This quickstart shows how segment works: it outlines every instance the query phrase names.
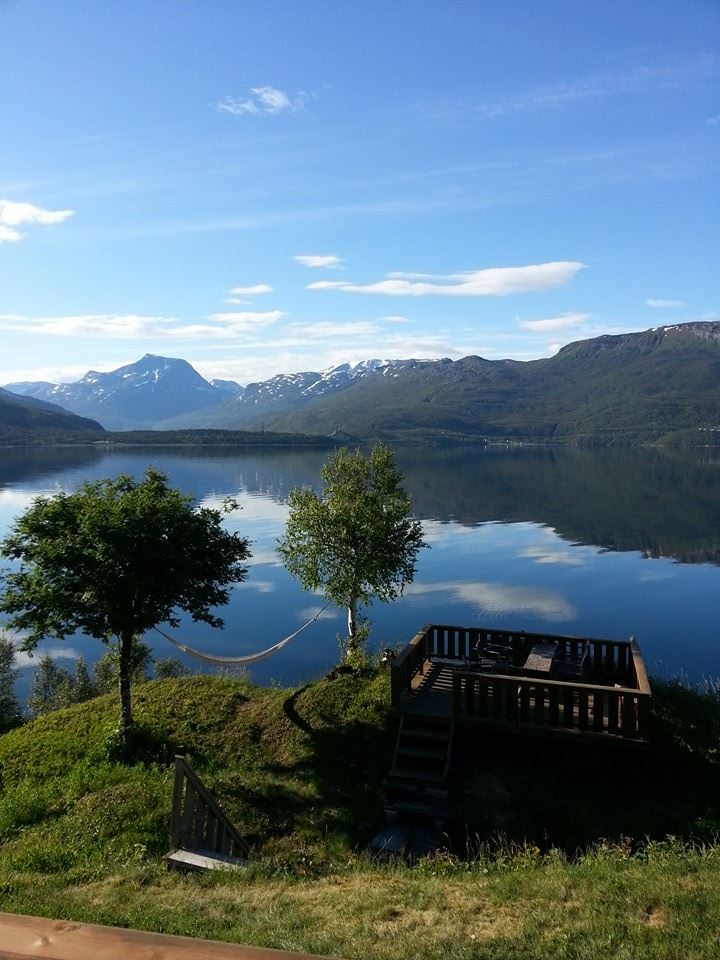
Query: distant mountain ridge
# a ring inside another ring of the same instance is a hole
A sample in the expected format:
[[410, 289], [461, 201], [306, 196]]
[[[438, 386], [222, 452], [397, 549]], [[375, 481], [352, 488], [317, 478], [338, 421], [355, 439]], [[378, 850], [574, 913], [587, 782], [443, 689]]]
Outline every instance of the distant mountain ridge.
[[365, 439], [406, 440], [500, 440], [609, 443], [674, 442], [715, 445], [720, 442], [720, 321], [706, 321], [660, 327], [642, 332], [599, 337], [566, 345], [553, 357], [531, 361], [489, 360], [478, 357], [407, 364], [390, 377], [371, 377], [350, 383], [342, 392], [317, 397], [303, 406], [281, 411], [264, 411], [242, 421], [244, 428], [336, 434]]
[[413, 440], [499, 440], [618, 443], [651, 442], [720, 443], [720, 320], [660, 327], [637, 333], [606, 335], [565, 345], [554, 357], [530, 361], [489, 360], [474, 355], [457, 360], [370, 360], [355, 364], [340, 364], [327, 370], [283, 374], [242, 387], [227, 381], [207, 382], [186, 361], [147, 355], [139, 361], [107, 374], [91, 372], [75, 384], [13, 383], [6, 389], [62, 404], [75, 412], [94, 416], [109, 429], [173, 429], [206, 428], [312, 434], [358, 439]]
[[316, 399], [340, 394], [353, 384], [378, 378], [389, 379], [396, 377], [402, 371], [435, 362], [422, 360], [391, 360], [371, 359], [354, 364], [345, 363], [331, 367], [324, 371], [307, 371], [290, 374], [279, 374], [266, 381], [249, 383], [238, 395], [211, 409], [193, 413], [160, 423], [157, 427], [164, 429], [183, 427], [209, 427], [223, 429], [244, 429], [246, 424], [253, 423], [255, 429], [263, 429], [265, 418], [310, 406]]

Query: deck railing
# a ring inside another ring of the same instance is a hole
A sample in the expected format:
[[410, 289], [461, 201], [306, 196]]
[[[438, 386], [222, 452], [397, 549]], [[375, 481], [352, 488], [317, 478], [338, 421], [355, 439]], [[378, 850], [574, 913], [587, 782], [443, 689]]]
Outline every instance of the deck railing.
[[235, 858], [245, 857], [249, 852], [247, 845], [230, 820], [210, 794], [184, 757], [178, 755], [175, 759], [175, 772], [171, 824], [171, 842], [173, 850], [205, 851]]
[[[433, 624], [422, 627], [391, 666], [392, 704], [399, 706], [404, 695], [412, 693], [415, 675], [424, 673], [427, 661], [449, 661], [453, 668], [452, 708], [454, 716], [511, 725], [554, 727], [560, 730], [608, 734], [630, 739], [645, 740], [648, 735], [650, 688], [639, 648], [635, 640], [621, 641]], [[580, 658], [587, 648], [589, 677], [557, 680], [522, 675], [522, 666], [535, 645], [549, 641], [557, 645], [558, 659], [566, 661]], [[510, 670], [506, 675], [469, 669], [471, 654], [479, 647], [507, 648]]]
[[513, 726], [533, 726], [585, 733], [608, 734], [629, 739], [647, 740], [650, 692], [633, 688], [531, 678], [496, 674], [458, 671], [452, 675], [453, 716]]

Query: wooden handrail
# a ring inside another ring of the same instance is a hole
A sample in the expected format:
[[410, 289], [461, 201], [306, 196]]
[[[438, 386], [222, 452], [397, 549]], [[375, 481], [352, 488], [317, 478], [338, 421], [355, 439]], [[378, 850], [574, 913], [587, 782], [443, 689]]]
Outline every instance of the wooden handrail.
[[[539, 685], [550, 687], [580, 689], [590, 692], [596, 691], [616, 694], [645, 694], [645, 692], [633, 687], [626, 687], [618, 685], [613, 686], [581, 682], [533, 678], [511, 674], [503, 674], [492, 672], [483, 672], [474, 670], [462, 671], [457, 670], [453, 672], [453, 677], [485, 678], [489, 680], [507, 680], [518, 684]], [[646, 694], [650, 695], [649, 687]]]
[[637, 685], [638, 689], [644, 693], [651, 694], [651, 690], [646, 670], [639, 646], [633, 636], [630, 641], [630, 646], [634, 667]]
[[159, 960], [324, 960], [317, 955], [254, 947], [208, 940], [162, 934], [69, 921], [0, 913], [0, 957], [27, 958], [45, 958], [49, 960]]
[[175, 770], [171, 824], [171, 842], [173, 849], [200, 850], [233, 856], [249, 855], [249, 848], [227, 815], [210, 794], [184, 756], [178, 754], [175, 758]]

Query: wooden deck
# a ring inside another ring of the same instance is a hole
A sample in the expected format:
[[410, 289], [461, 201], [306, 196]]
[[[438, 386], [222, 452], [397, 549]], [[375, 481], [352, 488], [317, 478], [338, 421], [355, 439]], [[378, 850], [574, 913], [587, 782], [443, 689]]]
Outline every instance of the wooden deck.
[[324, 960], [316, 955], [253, 947], [207, 940], [145, 932], [76, 922], [0, 913], [0, 960], [19, 960], [23, 958], [45, 958], [49, 960], [149, 960]]
[[[499, 729], [519, 733], [642, 745], [647, 743], [650, 689], [638, 644], [634, 640], [620, 641], [508, 632], [464, 627], [429, 625], [419, 632], [392, 665], [393, 702], [404, 714], [453, 719], [456, 724]], [[500, 670], [487, 669], [492, 662], [476, 652], [484, 648], [505, 650]], [[560, 663], [561, 680], [553, 672], [553, 662]]]

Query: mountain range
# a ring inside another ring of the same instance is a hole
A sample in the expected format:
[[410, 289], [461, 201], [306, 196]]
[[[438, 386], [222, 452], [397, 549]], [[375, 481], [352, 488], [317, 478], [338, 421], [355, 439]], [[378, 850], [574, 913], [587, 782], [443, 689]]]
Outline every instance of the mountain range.
[[588, 442], [664, 442], [715, 443], [720, 437], [720, 320], [667, 326], [636, 333], [600, 337], [568, 344], [551, 358], [530, 361], [488, 360], [473, 355], [459, 360], [370, 360], [357, 364], [343, 364], [324, 371], [287, 374], [242, 387], [230, 381], [207, 381], [187, 361], [150, 355], [110, 373], [90, 372], [75, 384], [24, 383], [7, 385], [6, 390], [61, 405], [77, 414], [93, 417], [110, 430], [203, 428], [275, 431], [394, 441], [405, 439], [534, 440]]

